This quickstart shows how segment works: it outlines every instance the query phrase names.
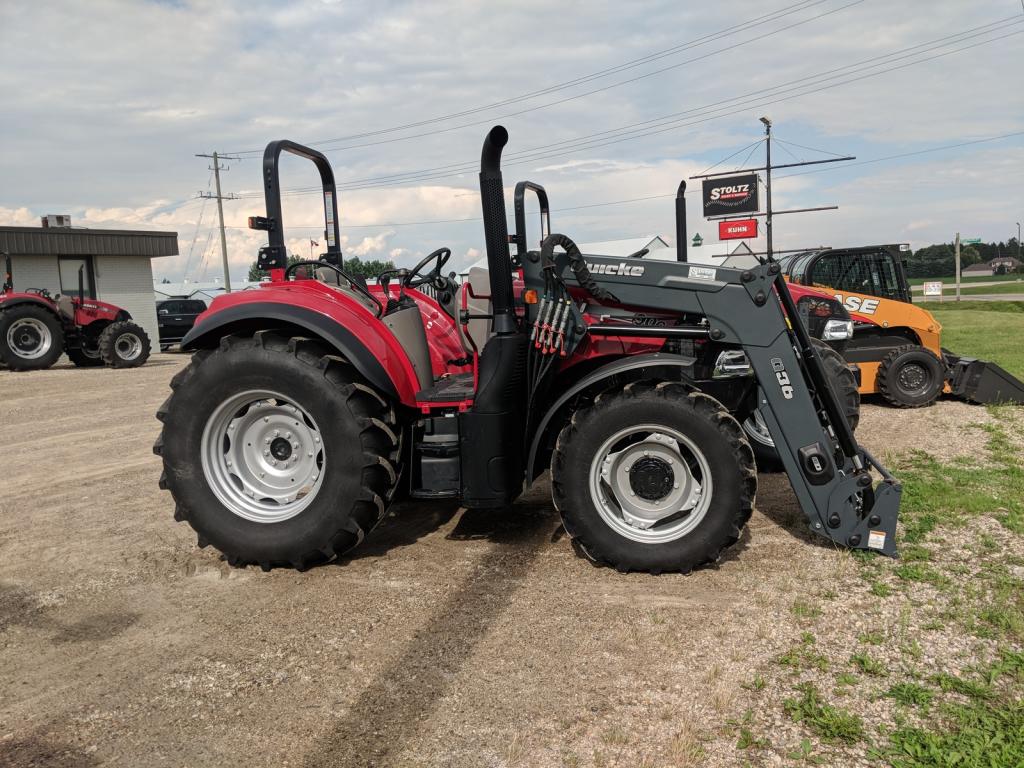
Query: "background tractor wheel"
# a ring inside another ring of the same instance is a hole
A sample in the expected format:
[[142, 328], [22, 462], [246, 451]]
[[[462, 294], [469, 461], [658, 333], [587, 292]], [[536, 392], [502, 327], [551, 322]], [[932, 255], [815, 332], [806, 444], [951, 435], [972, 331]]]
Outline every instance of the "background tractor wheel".
[[[860, 397], [855, 376], [839, 353], [826, 343], [812, 338], [812, 343], [823, 362], [828, 380], [838, 397], [851, 429], [856, 431], [859, 421]], [[743, 426], [755, 455], [758, 470], [762, 472], [778, 472], [784, 469], [771, 436], [759, 411], [756, 411], [744, 421]]]
[[105, 365], [102, 357], [101, 357], [97, 339], [83, 339], [80, 347], [69, 349], [67, 351], [68, 356], [73, 364], [78, 367], [93, 367]]
[[558, 438], [552, 460], [552, 489], [554, 502], [577, 551], [596, 563], [612, 566], [621, 571], [684, 572], [718, 559], [721, 552], [737, 540], [751, 513], [757, 482], [753, 455], [740, 426], [717, 400], [673, 382], [637, 382], [597, 397], [591, 407], [577, 410]]
[[899, 347], [889, 352], [879, 365], [876, 379], [878, 391], [891, 405], [903, 408], [913, 408], [931, 405], [942, 392], [945, 382], [945, 367], [941, 360], [925, 348], [912, 344]]
[[362, 381], [353, 367], [316, 341], [259, 331], [254, 337], [225, 337], [219, 349], [197, 351], [189, 366], [171, 380], [172, 394], [156, 414], [164, 427], [153, 451], [163, 458], [162, 487], [170, 490], [176, 503], [175, 519], [186, 521], [197, 532], [200, 546], [213, 545], [234, 565], [289, 566], [302, 569], [330, 560], [356, 546], [379, 522], [398, 482], [401, 444], [392, 406]]
[[29, 304], [22, 304], [0, 311], [0, 359], [10, 370], [36, 370], [48, 368], [56, 362], [64, 351], [64, 335], [61, 323], [54, 313], [40, 306]]
[[144, 364], [149, 357], [151, 349], [149, 337], [141, 326], [133, 322], [123, 320], [114, 322], [105, 328], [100, 335], [98, 345], [100, 356], [106, 365], [116, 368], [127, 368], [138, 367]]

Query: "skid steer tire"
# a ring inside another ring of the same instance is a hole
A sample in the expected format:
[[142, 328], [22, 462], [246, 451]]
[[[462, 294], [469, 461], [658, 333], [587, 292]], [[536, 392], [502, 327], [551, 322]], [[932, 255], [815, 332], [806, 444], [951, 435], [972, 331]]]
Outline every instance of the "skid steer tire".
[[[578, 409], [559, 435], [552, 459], [552, 498], [576, 551], [596, 564], [610, 566], [622, 571], [683, 572], [717, 561], [722, 551], [737, 541], [751, 513], [757, 482], [754, 456], [739, 424], [717, 400], [675, 382], [634, 382], [598, 396], [589, 407]], [[671, 516], [681, 492], [683, 511]], [[641, 516], [627, 521], [626, 507]]]
[[23, 304], [0, 310], [0, 361], [12, 371], [42, 370], [51, 367], [62, 356], [64, 345], [64, 332], [60, 321], [55, 314], [44, 307], [31, 304]]
[[[823, 363], [828, 380], [839, 399], [840, 403], [851, 429], [855, 431], [859, 423], [860, 399], [856, 378], [840, 354], [826, 343], [817, 339], [811, 341]], [[781, 472], [784, 468], [772, 439], [761, 419], [755, 414], [747, 418], [742, 424], [755, 455], [758, 472]]]
[[946, 377], [946, 368], [942, 361], [927, 349], [913, 344], [898, 347], [887, 354], [879, 364], [876, 379], [877, 390], [892, 406], [903, 408], [915, 408], [928, 406], [934, 403], [943, 390]]
[[99, 336], [98, 345], [100, 356], [106, 365], [116, 368], [132, 368], [141, 366], [147, 361], [151, 351], [151, 344], [148, 336], [142, 327], [132, 321], [122, 320], [113, 322], [104, 329]]
[[164, 460], [161, 487], [170, 490], [176, 503], [175, 519], [187, 522], [197, 533], [200, 548], [212, 543], [232, 565], [258, 564], [265, 570], [278, 566], [305, 569], [353, 549], [380, 521], [397, 483], [401, 445], [392, 406], [365, 383], [352, 366], [316, 341], [261, 331], [250, 337], [226, 336], [218, 349], [197, 351], [190, 364], [171, 381], [172, 394], [156, 413], [164, 428], [153, 450]]

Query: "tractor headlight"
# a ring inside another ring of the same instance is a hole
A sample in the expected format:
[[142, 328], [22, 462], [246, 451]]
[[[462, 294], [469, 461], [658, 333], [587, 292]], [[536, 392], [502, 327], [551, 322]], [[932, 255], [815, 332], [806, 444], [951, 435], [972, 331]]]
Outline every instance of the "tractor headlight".
[[825, 341], [830, 341], [847, 340], [853, 337], [853, 324], [852, 320], [845, 320], [831, 319], [826, 322], [822, 331], [821, 339]]
[[721, 352], [716, 360], [712, 374], [712, 379], [734, 378], [752, 375], [753, 371], [746, 355], [742, 350], [726, 350]]

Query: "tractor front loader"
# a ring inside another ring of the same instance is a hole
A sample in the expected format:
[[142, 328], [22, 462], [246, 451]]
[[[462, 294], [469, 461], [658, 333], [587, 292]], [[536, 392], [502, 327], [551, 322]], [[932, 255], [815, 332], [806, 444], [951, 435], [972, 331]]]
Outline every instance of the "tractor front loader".
[[[754, 504], [757, 477], [753, 454], [740, 422], [759, 409], [812, 532], [843, 545], [893, 555], [901, 486], [855, 439], [776, 262], [743, 270], [583, 255], [568, 236], [546, 233], [539, 250], [510, 255], [500, 158], [508, 134], [499, 126], [491, 129], [482, 148], [480, 182], [488, 268], [486, 298], [459, 311], [438, 297], [456, 296], [460, 288], [443, 272], [451, 251], [439, 247], [412, 269], [395, 270], [370, 287], [343, 269], [333, 171], [323, 154], [289, 141], [272, 142], [263, 156], [267, 216], [251, 218], [251, 226], [269, 232], [258, 261], [272, 276], [259, 290], [218, 297], [181, 344], [194, 358], [171, 382], [172, 393], [157, 414], [163, 426], [154, 450], [163, 460], [161, 485], [174, 496], [176, 518], [193, 526], [201, 546], [212, 544], [233, 564], [306, 568], [354, 549], [381, 519], [395, 496], [457, 499], [464, 507], [503, 510], [548, 469], [555, 506], [579, 554], [624, 571], [684, 572], [713, 561], [738, 539]], [[321, 173], [328, 250], [319, 260], [287, 267], [278, 165], [282, 151], [310, 159]], [[653, 329], [613, 321], [613, 311], [670, 318]], [[473, 339], [467, 327], [486, 320], [486, 337]], [[636, 340], [661, 340], [655, 350], [636, 348]], [[722, 375], [741, 362], [747, 375]]]
[[1024, 383], [993, 362], [955, 355], [941, 346], [941, 325], [930, 312], [914, 304], [898, 246], [884, 245], [810, 251], [782, 259], [784, 274], [792, 283], [828, 291], [849, 310], [854, 321], [854, 334], [842, 351], [847, 360], [858, 365], [861, 371], [861, 394], [878, 393], [893, 406], [908, 408], [928, 406], [944, 393], [975, 403], [1001, 403], [1024, 404]]

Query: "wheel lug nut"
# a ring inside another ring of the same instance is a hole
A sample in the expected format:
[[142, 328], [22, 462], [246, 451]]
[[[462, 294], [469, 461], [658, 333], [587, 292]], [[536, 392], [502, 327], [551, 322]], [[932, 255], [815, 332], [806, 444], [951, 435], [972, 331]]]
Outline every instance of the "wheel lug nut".
[[285, 437], [287, 439], [291, 439], [292, 435], [293, 434], [289, 431], [290, 432], [286, 432]]
[[274, 436], [276, 437], [280, 435], [280, 430], [274, 430]]
[[313, 456], [313, 452], [311, 451], [310, 450], [307, 454], [308, 457], [312, 457]]
[[267, 457], [269, 456], [269, 450], [264, 450], [263, 453], [264, 456]]
[[264, 478], [266, 473], [262, 472], [259, 474], [260, 478]]
[[264, 417], [264, 422], [267, 423], [269, 422], [269, 417]]
[[228, 467], [231, 467], [232, 465], [232, 461], [228, 459], [226, 463]]
[[292, 445], [294, 450], [298, 450], [299, 448], [299, 443], [297, 442], [293, 442]]
[[266, 437], [265, 440], [265, 444], [269, 444], [271, 442], [271, 438], [270, 437]]

